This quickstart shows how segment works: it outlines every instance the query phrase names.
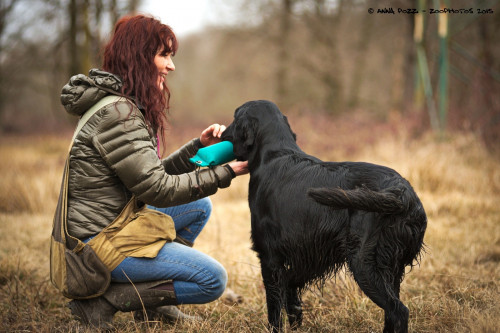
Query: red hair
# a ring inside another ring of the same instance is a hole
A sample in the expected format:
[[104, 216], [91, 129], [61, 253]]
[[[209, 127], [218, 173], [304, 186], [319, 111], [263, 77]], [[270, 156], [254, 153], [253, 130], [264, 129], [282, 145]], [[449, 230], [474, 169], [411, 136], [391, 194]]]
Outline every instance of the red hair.
[[178, 42], [171, 28], [152, 17], [141, 15], [123, 17], [116, 23], [113, 36], [104, 49], [103, 60], [103, 70], [120, 76], [123, 82], [122, 95], [134, 97], [145, 109], [145, 117], [155, 133], [163, 133], [166, 121], [166, 113], [169, 108], [170, 92], [165, 81], [161, 90], [157, 83], [159, 72], [153, 60], [158, 52], [175, 54], [178, 48]]

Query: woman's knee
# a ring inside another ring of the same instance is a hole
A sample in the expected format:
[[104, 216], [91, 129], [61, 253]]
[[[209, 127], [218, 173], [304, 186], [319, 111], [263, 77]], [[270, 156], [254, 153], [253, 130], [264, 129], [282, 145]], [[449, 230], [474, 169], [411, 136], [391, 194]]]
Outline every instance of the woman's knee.
[[[186, 212], [183, 212], [184, 218], [191, 218], [191, 224], [199, 225], [203, 227], [208, 221], [211, 215], [212, 211], [212, 203], [210, 199], [206, 197], [193, 202], [190, 205]], [[176, 218], [174, 216], [174, 221]]]
[[206, 197], [201, 199], [197, 202], [199, 205], [199, 209], [203, 211], [204, 212], [204, 216], [207, 221], [210, 216], [212, 211], [212, 203], [209, 197]]
[[209, 300], [209, 301], [213, 301], [219, 298], [224, 292], [226, 288], [228, 277], [227, 273], [224, 267], [220, 263], [216, 262], [216, 264], [213, 264], [210, 268], [211, 274], [211, 278], [204, 283], [199, 286], [202, 288], [203, 292]]

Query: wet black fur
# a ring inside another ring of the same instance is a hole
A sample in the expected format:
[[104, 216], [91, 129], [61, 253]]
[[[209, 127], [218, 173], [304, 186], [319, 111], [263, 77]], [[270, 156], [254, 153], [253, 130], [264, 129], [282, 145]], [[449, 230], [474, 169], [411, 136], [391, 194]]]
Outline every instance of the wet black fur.
[[[303, 152], [296, 143], [296, 138], [290, 127], [286, 118], [273, 103], [266, 101], [253, 101], [244, 104], [236, 110], [233, 121], [223, 134], [223, 139], [233, 142], [235, 154], [239, 160], [248, 160], [250, 172], [249, 195], [253, 248], [259, 256], [266, 293], [269, 323], [274, 332], [282, 329], [281, 310], [285, 308], [292, 328], [300, 326], [302, 321], [301, 292], [313, 283], [322, 282], [346, 266], [364, 293], [385, 311], [384, 332], [407, 332], [409, 311], [399, 298], [400, 286], [406, 266], [412, 266], [418, 261], [422, 248], [427, 221], [423, 206], [410, 184], [395, 171], [387, 167], [366, 163], [342, 162], [324, 162]], [[334, 140], [335, 133], [324, 133]]]

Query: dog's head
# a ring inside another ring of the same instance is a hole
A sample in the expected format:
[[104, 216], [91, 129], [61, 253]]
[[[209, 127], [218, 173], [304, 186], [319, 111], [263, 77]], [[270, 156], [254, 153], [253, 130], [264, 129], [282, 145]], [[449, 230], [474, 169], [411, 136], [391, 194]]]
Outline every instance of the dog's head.
[[233, 121], [222, 134], [222, 140], [229, 141], [233, 143], [234, 154], [238, 160], [248, 160], [252, 152], [260, 145], [271, 142], [283, 142], [290, 141], [295, 143], [296, 139], [296, 135], [292, 132], [287, 119], [275, 104], [269, 101], [263, 100], [249, 101], [236, 109]]

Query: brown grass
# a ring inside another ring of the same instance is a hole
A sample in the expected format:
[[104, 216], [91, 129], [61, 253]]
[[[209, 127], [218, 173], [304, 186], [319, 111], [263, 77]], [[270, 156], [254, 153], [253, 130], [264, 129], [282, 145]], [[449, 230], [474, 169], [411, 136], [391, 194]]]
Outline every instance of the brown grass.
[[[409, 140], [404, 133], [378, 135], [386, 130], [363, 132], [366, 138], [357, 143], [345, 138], [347, 133], [335, 132], [335, 140], [323, 141], [325, 125], [303, 120], [294, 126], [299, 136], [299, 142], [306, 151], [324, 159], [369, 161], [390, 166], [397, 170], [412, 183], [423, 202], [429, 218], [429, 224], [425, 239], [427, 250], [420, 265], [408, 274], [402, 286], [402, 300], [410, 308], [410, 332], [499, 332], [500, 306], [499, 286], [500, 280], [500, 162], [490, 156], [473, 134], [452, 135], [446, 141], [437, 141], [429, 135], [417, 140]], [[2, 137], [0, 143], [0, 321], [0, 332], [64, 332], [89, 331], [80, 327], [63, 305], [68, 301], [51, 286], [49, 279], [48, 245], [53, 213], [58, 194], [62, 169], [69, 139], [57, 137], [21, 138]], [[192, 324], [135, 323], [130, 313], [120, 313], [114, 318], [118, 332], [264, 332], [266, 328], [266, 307], [258, 260], [250, 248], [250, 227], [248, 206], [246, 202], [248, 175], [234, 180], [231, 187], [213, 196], [214, 212], [208, 225], [197, 241], [196, 248], [213, 256], [225, 266], [229, 275], [229, 287], [244, 297], [242, 305], [228, 304], [222, 299], [209, 304], [183, 306], [182, 310], [202, 316], [203, 322]], [[382, 331], [384, 313], [363, 294], [348, 274], [341, 273], [333, 280], [327, 282], [321, 290], [313, 289], [304, 294], [305, 311], [303, 326], [297, 332], [363, 332]]]

